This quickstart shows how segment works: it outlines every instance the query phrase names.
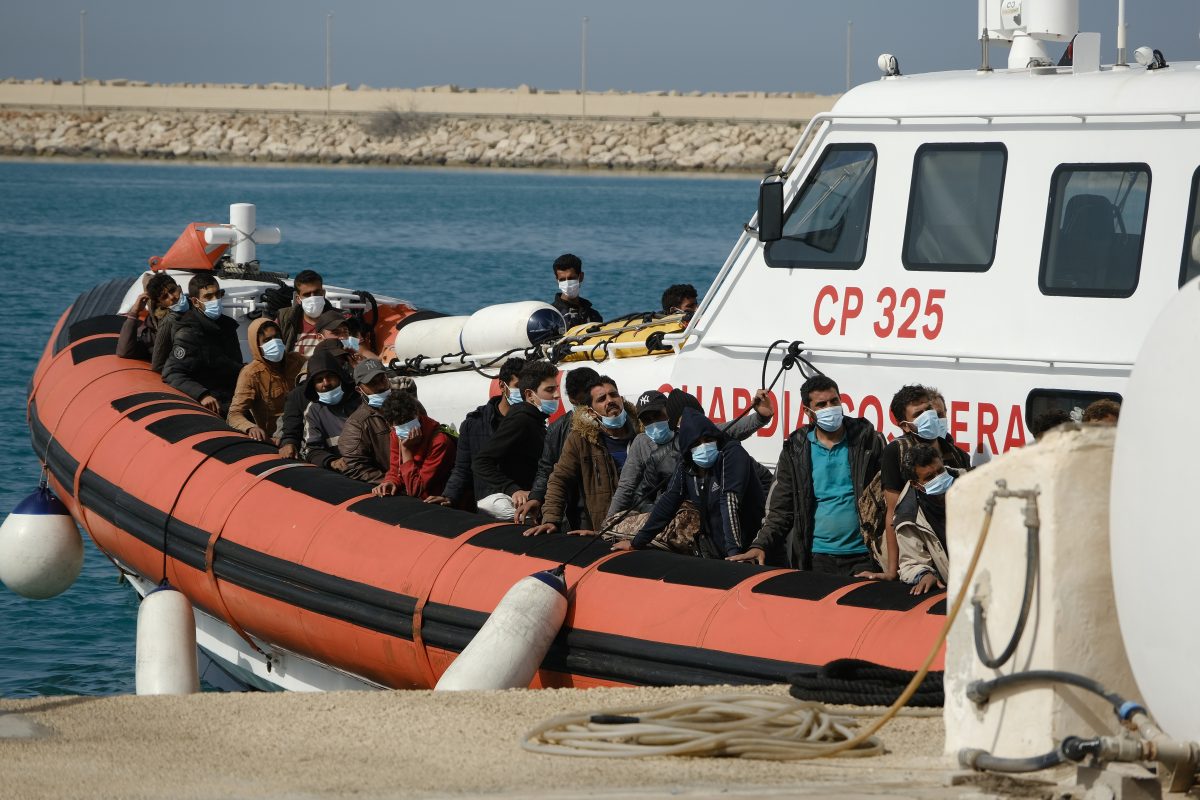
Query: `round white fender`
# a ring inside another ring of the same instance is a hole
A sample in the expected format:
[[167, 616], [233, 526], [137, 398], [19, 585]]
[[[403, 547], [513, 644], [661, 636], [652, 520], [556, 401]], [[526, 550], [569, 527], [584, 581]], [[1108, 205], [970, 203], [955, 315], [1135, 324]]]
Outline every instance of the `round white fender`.
[[163, 585], [148, 593], [140, 603], [137, 622], [135, 685], [137, 695], [175, 695], [197, 693], [199, 686], [195, 625], [191, 603], [185, 595], [168, 585]]
[[403, 361], [421, 355], [434, 359], [459, 352], [461, 331], [469, 316], [449, 316], [414, 321], [404, 325], [395, 335], [392, 346], [397, 357]]
[[489, 306], [478, 310], [466, 321], [461, 330], [460, 342], [463, 352], [474, 354], [488, 354], [537, 345], [562, 335], [565, 330], [565, 322], [560, 312], [550, 304], [538, 301], [522, 301]]
[[66, 591], [80, 574], [83, 562], [83, 543], [75, 523], [64, 504], [47, 488], [40, 488], [20, 502], [0, 527], [0, 579], [11, 591], [30, 599], [48, 599]]
[[505, 594], [485, 623], [438, 681], [435, 690], [496, 690], [528, 687], [565, 618], [568, 606], [565, 583], [560, 569], [540, 572], [520, 580]]

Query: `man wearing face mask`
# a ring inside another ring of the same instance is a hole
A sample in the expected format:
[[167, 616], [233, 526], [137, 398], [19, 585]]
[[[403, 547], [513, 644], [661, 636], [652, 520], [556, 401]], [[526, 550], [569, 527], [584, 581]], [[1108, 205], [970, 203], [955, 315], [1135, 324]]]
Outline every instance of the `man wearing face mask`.
[[283, 412], [287, 394], [295, 385], [296, 379], [306, 362], [299, 354], [287, 351], [280, 337], [279, 325], [270, 319], [261, 318], [252, 321], [247, 330], [247, 339], [252, 359], [240, 372], [227, 417], [228, 425], [258, 441], [269, 441], [275, 436], [278, 418]]
[[902, 387], [893, 397], [889, 409], [904, 434], [886, 445], [882, 456], [879, 483], [882, 495], [885, 552], [880, 555], [885, 562], [883, 572], [863, 573], [863, 577], [893, 581], [898, 575], [898, 549], [893, 519], [900, 493], [913, 476], [905, 465], [907, 452], [916, 444], [927, 443], [935, 447], [946, 464], [957, 469], [970, 469], [970, 457], [946, 438], [931, 394], [927, 387], [913, 384]]
[[[622, 397], [616, 384], [610, 377], [601, 375], [589, 382], [587, 389], [588, 404], [575, 414], [561, 455], [548, 480], [542, 524], [525, 531], [526, 535], [537, 535], [557, 530], [565, 515], [566, 504], [573, 492], [582, 495], [591, 521], [603, 521], [615, 491], [630, 443], [641, 430], [641, 424], [637, 421], [635, 408]], [[572, 533], [591, 533], [591, 530], [577, 530]]]
[[469, 510], [475, 510], [477, 500], [488, 494], [487, 486], [473, 471], [472, 462], [475, 454], [481, 451], [488, 443], [504, 418], [516, 407], [523, 403], [522, 393], [518, 386], [520, 374], [527, 361], [521, 358], [510, 358], [501, 365], [498, 375], [499, 393], [468, 414], [459, 427], [455, 461], [450, 477], [442, 493], [425, 498], [427, 502]]
[[215, 277], [208, 273], [200, 273], [191, 278], [188, 289], [191, 307], [175, 324], [172, 334], [172, 345], [163, 370], [163, 381], [198, 401], [208, 410], [223, 416], [227, 412], [242, 365], [237, 322], [221, 313], [221, 299], [224, 293]]
[[558, 370], [551, 362], [540, 360], [527, 363], [521, 370], [517, 384], [523, 401], [515, 405], [502, 420], [490, 440], [473, 457], [473, 472], [482, 492], [477, 502], [478, 510], [502, 521], [514, 521], [517, 509], [528, 500], [545, 440], [547, 419], [559, 410]]
[[383, 404], [382, 412], [392, 429], [389, 471], [382, 482], [373, 489], [374, 495], [383, 496], [399, 493], [424, 500], [441, 494], [449, 477], [455, 461], [456, 442], [437, 421], [427, 416], [415, 397], [410, 392], [398, 391], [390, 394]]
[[553, 305], [563, 315], [567, 329], [587, 323], [599, 323], [603, 321], [602, 317], [592, 306], [590, 302], [579, 295], [584, 276], [581, 259], [571, 253], [561, 255], [554, 261], [553, 268], [559, 289], [553, 301]]
[[906, 485], [898, 500], [894, 518], [899, 554], [899, 578], [912, 587], [911, 594], [918, 595], [945, 588], [948, 572], [946, 531], [945, 495], [957, 477], [963, 474], [963, 470], [945, 466], [940, 454], [934, 446], [922, 443], [913, 446], [906, 454], [906, 466], [913, 476]]
[[[382, 362], [376, 359], [368, 359], [359, 362], [353, 369], [354, 388], [364, 401], [347, 419], [342, 431], [338, 445], [345, 467], [342, 474], [360, 481], [378, 483], [385, 477], [390, 463], [393, 434], [392, 426], [383, 414], [383, 405], [393, 391]], [[416, 393], [414, 383], [411, 394]]]
[[692, 408], [684, 408], [675, 439], [680, 451], [680, 461], [666, 489], [656, 502], [645, 524], [631, 541], [619, 541], [611, 548], [616, 551], [645, 548], [672, 521], [686, 499], [697, 508], [700, 522], [696, 545], [699, 555], [710, 558], [726, 558], [743, 552], [763, 519], [765, 491], [755, 468], [757, 463], [738, 442], [725, 435], [712, 422]]
[[826, 375], [815, 375], [801, 385], [800, 396], [810, 423], [795, 430], [784, 444], [767, 501], [767, 509], [761, 530], [747, 551], [728, 560], [767, 563], [768, 556], [784, 552], [788, 567], [847, 576], [878, 569], [860, 533], [857, 499], [879, 470], [884, 440], [867, 419], [845, 417], [838, 385]]
[[151, 368], [161, 374], [172, 351], [175, 325], [188, 314], [192, 307], [191, 300], [188, 293], [172, 294], [173, 302], [167, 308], [167, 312], [159, 321], [151, 349]]
[[[534, 523], [539, 521], [546, 496], [550, 476], [560, 459], [574, 421], [574, 410], [578, 407], [586, 407], [589, 402], [588, 385], [600, 375], [591, 367], [576, 367], [568, 372], [563, 381], [563, 388], [571, 405], [562, 416], [549, 424], [533, 487], [528, 500], [517, 510], [516, 521]], [[567, 495], [564, 501], [565, 522], [569, 530], [592, 528], [592, 523], [587, 508], [575, 487], [567, 487]]]
[[[136, 298], [132, 307], [124, 313], [125, 320], [121, 329], [116, 352], [118, 357], [137, 359], [147, 361], [151, 360], [155, 344], [161, 332], [169, 343], [177, 314], [171, 312], [187, 310], [188, 303], [175, 279], [165, 272], [143, 275], [143, 293]], [[170, 348], [164, 345], [162, 358], [164, 362]]]
[[293, 350], [306, 357], [311, 356], [316, 346], [322, 338], [317, 323], [318, 318], [325, 312], [333, 309], [326, 299], [322, 276], [312, 270], [302, 270], [294, 279], [295, 304], [280, 311], [278, 317], [283, 340], [288, 350]]
[[308, 377], [303, 386], [303, 393], [308, 402], [303, 415], [304, 420], [302, 458], [312, 463], [341, 473], [346, 466], [338, 445], [346, 421], [362, 402], [362, 396], [354, 390], [340, 362], [332, 350], [318, 349], [308, 361]]

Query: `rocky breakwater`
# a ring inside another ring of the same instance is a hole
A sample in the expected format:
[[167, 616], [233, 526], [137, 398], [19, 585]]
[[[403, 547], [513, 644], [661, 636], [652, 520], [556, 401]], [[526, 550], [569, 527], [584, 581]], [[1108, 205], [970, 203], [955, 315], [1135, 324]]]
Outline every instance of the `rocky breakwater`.
[[363, 115], [265, 114], [199, 112], [65, 111], [8, 111], [0, 111], [0, 155], [22, 157], [132, 158], [226, 162], [284, 162], [334, 164], [509, 167], [560, 169], [768, 172], [782, 165], [803, 126], [799, 123], [681, 121], [660, 119], [618, 120], [575, 118], [462, 118], [394, 111]]

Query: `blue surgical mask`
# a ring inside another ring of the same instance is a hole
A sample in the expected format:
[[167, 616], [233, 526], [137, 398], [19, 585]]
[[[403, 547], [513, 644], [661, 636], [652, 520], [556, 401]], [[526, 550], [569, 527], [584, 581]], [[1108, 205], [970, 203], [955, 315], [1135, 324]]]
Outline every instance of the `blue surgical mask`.
[[391, 393], [391, 389], [385, 389], [384, 391], [374, 394], [366, 394], [366, 400], [369, 406], [373, 408], [381, 408], [384, 402]]
[[268, 361], [275, 363], [280, 362], [283, 358], [287, 349], [281, 339], [277, 338], [273, 338], [262, 344], [260, 348], [263, 357]]
[[829, 432], [833, 432], [838, 430], [842, 427], [844, 415], [843, 407], [840, 405], [819, 409], [815, 411], [815, 418], [817, 426], [824, 431]]
[[350, 336], [340, 340], [344, 348], [351, 351], [357, 351], [359, 347], [359, 337]]
[[221, 304], [219, 298], [204, 302], [203, 314], [210, 319], [214, 320], [221, 316]]
[[619, 414], [613, 417], [600, 417], [600, 422], [605, 428], [612, 429], [619, 429], [624, 427], [627, 422], [627, 411], [623, 408]]
[[515, 405], [523, 402], [522, 394], [519, 388], [514, 387], [507, 390], [507, 400], [510, 405]]
[[912, 423], [916, 429], [917, 435], [921, 438], [928, 441], [932, 441], [939, 438], [940, 425], [939, 425], [937, 412], [932, 409], [928, 409], [917, 417]]
[[948, 433], [948, 419], [945, 417], [938, 417], [938, 438], [945, 438]]
[[344, 393], [343, 387], [339, 385], [333, 389], [325, 392], [318, 391], [317, 394], [320, 402], [327, 405], [332, 405], [337, 404], [343, 399]]
[[664, 420], [652, 423], [645, 427], [645, 433], [655, 444], [660, 445], [665, 444], [673, 439], [674, 433], [670, 428], [668, 422]]
[[926, 494], [931, 495], [944, 495], [954, 481], [953, 476], [946, 470], [944, 470], [926, 483], [923, 488]]
[[416, 433], [420, 426], [420, 418], [415, 418], [403, 424], [394, 426], [394, 430], [399, 441], [405, 441], [410, 438]]
[[181, 294], [179, 300], [171, 306], [169, 308], [170, 311], [181, 313], [187, 310], [190, 303], [188, 296], [185, 294]]
[[696, 446], [691, 449], [691, 455], [693, 463], [702, 468], [710, 468], [715, 462], [718, 455], [718, 445], [714, 442], [708, 442]]
[[556, 399], [542, 399], [539, 404], [540, 410], [547, 415], [552, 415], [559, 409], [559, 401]]

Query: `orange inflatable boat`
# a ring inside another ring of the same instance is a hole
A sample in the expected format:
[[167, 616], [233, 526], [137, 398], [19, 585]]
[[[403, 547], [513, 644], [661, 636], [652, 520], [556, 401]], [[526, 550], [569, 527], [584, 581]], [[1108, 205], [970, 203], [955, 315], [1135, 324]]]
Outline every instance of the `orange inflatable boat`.
[[604, 542], [564, 536], [523, 537], [522, 527], [401, 497], [372, 497], [369, 486], [305, 463], [280, 457], [275, 449], [234, 431], [187, 397], [167, 387], [147, 363], [116, 358], [120, 303], [132, 281], [113, 281], [84, 293], [58, 323], [30, 384], [28, 417], [34, 451], [48, 468], [53, 488], [101, 551], [131, 577], [151, 585], [166, 577], [207, 617], [218, 621], [259, 653], [287, 653], [372, 685], [397, 688], [431, 688], [509, 588], [522, 577], [565, 561], [571, 600], [567, 621], [534, 680], [534, 686], [648, 685], [781, 682], [798, 667], [851, 656], [907, 670], [916, 670], [944, 622], [944, 594], [913, 598], [905, 586], [645, 551], [612, 553]]

